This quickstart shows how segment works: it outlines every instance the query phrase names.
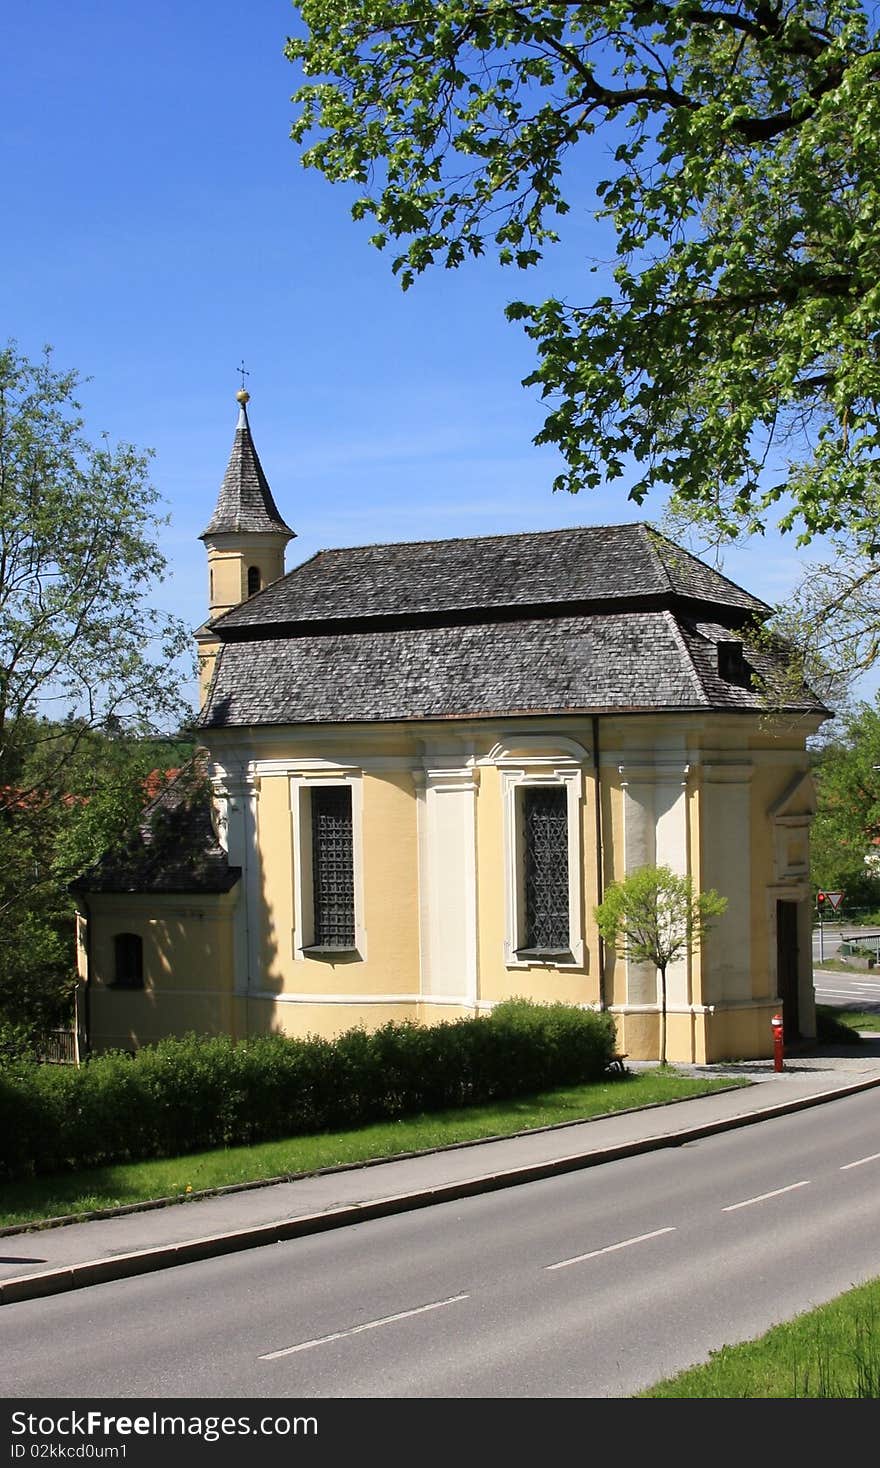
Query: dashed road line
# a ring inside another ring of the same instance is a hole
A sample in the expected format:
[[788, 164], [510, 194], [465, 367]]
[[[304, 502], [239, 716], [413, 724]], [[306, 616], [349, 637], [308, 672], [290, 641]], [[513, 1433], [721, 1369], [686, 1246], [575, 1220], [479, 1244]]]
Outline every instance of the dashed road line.
[[674, 1227], [666, 1227], [638, 1236], [586, 1253], [563, 1260], [545, 1267], [548, 1270], [556, 1270], [612, 1252], [676, 1231]]
[[734, 1211], [781, 1195], [809, 1185], [810, 1180], [803, 1180], [786, 1187], [762, 1194], [725, 1207], [720, 1211]]
[[321, 1337], [303, 1342], [259, 1356], [258, 1360], [271, 1361], [338, 1340], [354, 1336], [360, 1333], [444, 1307], [470, 1298], [470, 1294], [464, 1293], [458, 1295], [390, 1315]]
[[880, 1160], [880, 1153], [876, 1153], [856, 1160], [841, 1166], [839, 1170], [848, 1170], [852, 1168], [858, 1167], [867, 1163]]

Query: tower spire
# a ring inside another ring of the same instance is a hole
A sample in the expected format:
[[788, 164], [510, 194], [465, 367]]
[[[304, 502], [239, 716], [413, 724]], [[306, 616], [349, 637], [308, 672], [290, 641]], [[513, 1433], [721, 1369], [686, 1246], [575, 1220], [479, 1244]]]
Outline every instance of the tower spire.
[[250, 395], [243, 383], [247, 372], [241, 363], [242, 385], [236, 393], [239, 412], [232, 449], [212, 517], [200, 537], [208, 552], [210, 620], [223, 614], [284, 574], [284, 551], [295, 532], [283, 519], [275, 502], [254, 443], [247, 411]]
[[205, 541], [216, 534], [269, 534], [286, 536], [285, 545], [296, 533], [285, 523], [278, 510], [254, 444], [247, 412], [250, 393], [242, 386], [235, 395], [239, 405], [239, 414], [232, 449], [213, 515], [199, 538]]

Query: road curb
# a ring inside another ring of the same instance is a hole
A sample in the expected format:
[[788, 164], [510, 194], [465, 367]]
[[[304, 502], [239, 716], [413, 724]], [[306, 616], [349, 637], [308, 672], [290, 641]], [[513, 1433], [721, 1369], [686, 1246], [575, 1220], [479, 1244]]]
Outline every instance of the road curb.
[[273, 1222], [66, 1266], [41, 1273], [15, 1277], [0, 1282], [0, 1305], [37, 1299], [77, 1289], [297, 1238], [545, 1179], [656, 1150], [682, 1145], [714, 1134], [748, 1126], [880, 1086], [880, 1076], [737, 1115], [667, 1133], [477, 1177]]

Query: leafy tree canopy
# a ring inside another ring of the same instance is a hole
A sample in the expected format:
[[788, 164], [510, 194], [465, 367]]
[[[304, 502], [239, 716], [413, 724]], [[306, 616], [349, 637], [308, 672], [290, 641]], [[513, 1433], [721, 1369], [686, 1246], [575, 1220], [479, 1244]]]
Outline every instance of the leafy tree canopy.
[[697, 951], [712, 921], [726, 910], [728, 900], [712, 888], [697, 893], [691, 877], [676, 873], [666, 865], [645, 865], [634, 870], [621, 880], [610, 884], [602, 902], [594, 911], [600, 933], [605, 941], [615, 946], [621, 956], [635, 963], [649, 963], [660, 973], [661, 1005], [660, 1061], [666, 1062], [666, 976], [669, 965]]
[[165, 521], [157, 512], [159, 498], [147, 475], [148, 456], [129, 445], [87, 440], [76, 399], [77, 374], [55, 370], [50, 352], [32, 363], [11, 344], [0, 352], [0, 1018], [19, 1020], [51, 1007], [70, 980], [74, 962], [66, 883], [119, 833], [147, 797], [142, 782], [149, 768], [181, 762], [145, 742], [150, 735], [169, 735], [192, 715], [183, 690], [193, 664], [190, 630], [178, 619], [155, 610], [150, 600], [166, 569], [157, 541]]
[[573, 491], [626, 475], [638, 503], [657, 485], [726, 534], [763, 528], [771, 515], [805, 544], [821, 534], [849, 535], [870, 561], [879, 550], [878, 422], [880, 286], [880, 53], [877, 34], [859, 0], [623, 0], [546, 4], [483, 0], [299, 0], [305, 34], [288, 40], [286, 54], [303, 70], [292, 137], [304, 145], [303, 161], [331, 179], [361, 186], [352, 213], [376, 220], [373, 244], [394, 250], [393, 267], [405, 287], [433, 263], [452, 268], [493, 248], [502, 264], [536, 267], [602, 157], [593, 208], [615, 232], [617, 258], [608, 281], [573, 282], [572, 298], [512, 302], [507, 310], [535, 342], [538, 364], [528, 380], [548, 399], [549, 413], [536, 441], [559, 446], [567, 466], [554, 485]]
[[811, 865], [814, 887], [845, 892], [847, 906], [877, 906], [880, 901], [880, 713], [880, 694], [872, 704], [860, 703], [835, 726], [834, 737], [819, 751], [814, 771], [817, 789], [817, 809], [811, 832]]
[[689, 876], [677, 874], [668, 867], [646, 865], [635, 870], [625, 878], [610, 885], [601, 904], [595, 910], [600, 933], [606, 941], [617, 946], [621, 955], [635, 962], [650, 962], [663, 974], [671, 963], [696, 951], [712, 919], [726, 911], [727, 900], [712, 889], [697, 893]]
[[[11, 345], [0, 352], [0, 785], [15, 782], [17, 766], [39, 736], [32, 719], [41, 719], [48, 743], [67, 719], [71, 730], [105, 729], [143, 734], [168, 731], [192, 714], [182, 695], [183, 660], [191, 644], [191, 632], [180, 620], [151, 608], [150, 599], [167, 568], [157, 542], [166, 520], [157, 513], [159, 495], [148, 479], [149, 456], [127, 444], [91, 443], [85, 437], [75, 395], [80, 381], [75, 373], [55, 371], [50, 352], [33, 364]], [[43, 762], [44, 780], [60, 774], [68, 757], [68, 739], [58, 745], [58, 759]]]

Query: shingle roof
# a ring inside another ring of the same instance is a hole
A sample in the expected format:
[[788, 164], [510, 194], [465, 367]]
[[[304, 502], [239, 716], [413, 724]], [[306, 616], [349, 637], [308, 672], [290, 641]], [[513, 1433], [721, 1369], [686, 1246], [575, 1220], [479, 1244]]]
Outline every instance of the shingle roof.
[[230, 865], [212, 825], [210, 794], [204, 785], [201, 761], [191, 763], [144, 808], [140, 821], [123, 845], [108, 852], [70, 885], [70, 892], [99, 893], [222, 893], [231, 889], [241, 877], [241, 868]]
[[[270, 724], [455, 719], [505, 715], [597, 711], [761, 710], [758, 693], [718, 677], [716, 644], [666, 610], [552, 617], [271, 638], [229, 642], [222, 647], [200, 724], [208, 728]], [[802, 707], [817, 710], [822, 706], [808, 696]], [[730, 640], [730, 631], [721, 627], [722, 640]]]
[[216, 621], [220, 635], [235, 636], [238, 630], [339, 620], [424, 616], [503, 608], [530, 608], [672, 598], [708, 604], [744, 620], [750, 615], [767, 616], [770, 607], [642, 523], [424, 542], [393, 543], [322, 551]]
[[201, 538], [223, 533], [275, 533], [294, 538], [295, 533], [283, 520], [276, 506], [253, 441], [245, 406], [242, 402], [232, 450], [213, 515]]
[[[457, 719], [515, 714], [682, 710], [762, 711], [762, 701], [750, 682], [751, 669], [765, 673], [765, 652], [751, 654], [749, 668], [733, 662], [719, 669], [718, 643], [744, 640], [752, 623], [766, 619], [771, 608], [643, 523], [626, 525], [323, 551], [210, 625], [221, 644], [200, 724], [204, 729], [272, 724]], [[790, 706], [827, 713], [806, 689]]]

